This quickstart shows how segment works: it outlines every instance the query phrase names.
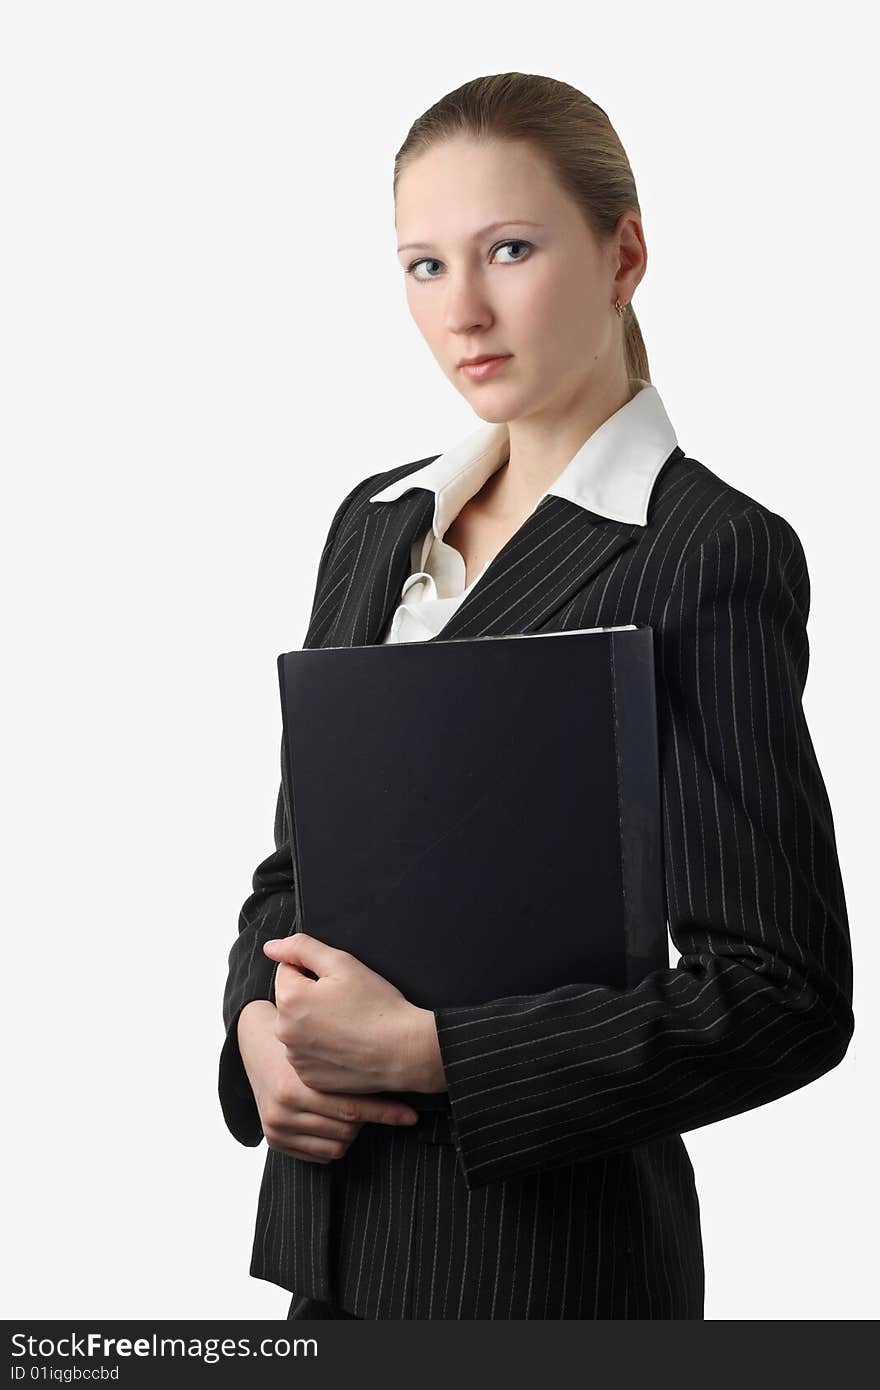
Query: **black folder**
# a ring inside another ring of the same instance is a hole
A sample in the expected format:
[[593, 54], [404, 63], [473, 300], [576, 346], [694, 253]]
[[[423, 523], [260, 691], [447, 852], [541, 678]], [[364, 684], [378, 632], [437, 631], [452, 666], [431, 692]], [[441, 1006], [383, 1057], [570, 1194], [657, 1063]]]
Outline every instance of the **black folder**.
[[533, 634], [297, 650], [277, 657], [283, 727], [282, 782], [293, 838], [299, 929], [356, 956], [423, 1008], [480, 1003], [511, 995], [536, 994], [576, 981], [632, 989], [648, 972], [669, 966], [663, 880], [653, 630], [646, 625]]

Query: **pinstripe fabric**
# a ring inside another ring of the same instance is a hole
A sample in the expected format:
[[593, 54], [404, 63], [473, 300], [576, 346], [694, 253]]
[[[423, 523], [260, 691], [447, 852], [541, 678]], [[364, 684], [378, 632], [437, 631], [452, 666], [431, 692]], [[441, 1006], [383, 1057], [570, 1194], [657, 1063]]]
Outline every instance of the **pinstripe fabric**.
[[290, 1320], [339, 1320], [354, 1319], [357, 1315], [350, 1314], [332, 1305], [305, 1297], [301, 1298], [294, 1293], [287, 1316]]
[[[434, 1013], [448, 1089], [448, 1108], [411, 1129], [366, 1124], [341, 1160], [314, 1165], [267, 1150], [250, 1273], [367, 1318], [702, 1318], [704, 1283], [698, 1197], [682, 1133], [770, 1101], [820, 1077], [842, 1059], [852, 1033], [852, 970], [847, 913], [828, 798], [801, 705], [808, 664], [809, 577], [801, 542], [788, 522], [675, 448], [656, 479], [645, 526], [611, 520], [549, 494], [497, 556], [435, 640], [631, 623], [651, 624], [656, 642], [667, 921], [681, 960], [627, 992], [583, 984]], [[305, 647], [379, 642], [408, 570], [411, 542], [430, 521], [434, 494], [416, 488], [391, 503], [368, 503], [371, 493], [425, 464], [420, 460], [358, 483], [336, 513], [323, 553]], [[251, 998], [272, 998], [275, 964], [262, 956], [261, 943], [296, 927], [284, 776], [274, 818], [276, 851], [257, 867], [230, 955], [223, 1010], [227, 1033], [220, 1060], [220, 1096], [227, 1125], [242, 1144], [257, 1145], [263, 1132], [235, 1041], [238, 1013]]]

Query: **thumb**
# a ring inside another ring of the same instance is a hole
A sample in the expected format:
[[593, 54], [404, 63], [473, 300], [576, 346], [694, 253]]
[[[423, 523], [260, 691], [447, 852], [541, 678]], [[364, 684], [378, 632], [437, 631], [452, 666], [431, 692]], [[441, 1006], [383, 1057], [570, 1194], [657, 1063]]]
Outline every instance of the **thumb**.
[[332, 967], [334, 956], [339, 954], [337, 950], [316, 938], [309, 936], [300, 930], [283, 939], [272, 939], [263, 943], [263, 951], [271, 959], [294, 966], [303, 965], [319, 975], [329, 972]]

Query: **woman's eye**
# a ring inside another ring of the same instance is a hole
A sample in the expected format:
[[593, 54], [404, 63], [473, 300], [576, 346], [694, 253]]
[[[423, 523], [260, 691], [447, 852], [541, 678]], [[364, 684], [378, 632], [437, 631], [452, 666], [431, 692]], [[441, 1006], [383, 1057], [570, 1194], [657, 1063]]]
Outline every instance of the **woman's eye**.
[[436, 265], [441, 264], [435, 260], [428, 260], [423, 258], [412, 263], [405, 272], [417, 280], [424, 279], [437, 278], [434, 276], [421, 277], [415, 274], [417, 267], [424, 265]]
[[[529, 243], [517, 240], [512, 240], [500, 244], [498, 249], [502, 249], [505, 247], [529, 247]], [[521, 255], [515, 258], [517, 261], [525, 258]]]
[[[425, 282], [439, 276], [432, 274], [420, 276], [415, 273], [417, 268], [422, 265], [431, 266], [443, 265], [441, 261], [431, 258], [422, 258], [413, 262], [407, 268], [406, 273], [419, 282]], [[523, 240], [515, 239], [497, 244], [493, 251], [510, 247], [519, 248], [526, 248], [527, 252], [531, 250], [531, 244]], [[514, 260], [500, 263], [505, 264], [513, 264], [527, 257], [521, 254], [516, 256]]]

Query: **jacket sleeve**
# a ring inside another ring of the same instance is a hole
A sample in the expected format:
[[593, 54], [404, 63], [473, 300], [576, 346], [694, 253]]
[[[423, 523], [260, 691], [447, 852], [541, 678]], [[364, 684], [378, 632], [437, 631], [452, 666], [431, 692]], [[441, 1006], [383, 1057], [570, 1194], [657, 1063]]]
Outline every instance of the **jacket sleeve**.
[[[274, 1003], [274, 983], [277, 964], [264, 955], [262, 947], [267, 940], [285, 937], [297, 929], [295, 871], [291, 848], [291, 834], [284, 794], [284, 740], [282, 734], [281, 749], [282, 774], [277, 799], [274, 824], [275, 850], [257, 866], [252, 877], [252, 891], [240, 909], [237, 935], [230, 950], [222, 1010], [226, 1033], [219, 1060], [218, 1091], [224, 1120], [233, 1136], [242, 1144], [253, 1147], [259, 1144], [263, 1135], [258, 1109], [239, 1049], [237, 1031], [239, 1015], [247, 1003], [260, 998]], [[323, 579], [329, 567], [340, 526], [352, 500], [366, 484], [361, 481], [345, 498], [334, 515], [320, 560], [311, 618], [323, 602]]]
[[546, 993], [434, 1010], [460, 1165], [469, 1188], [602, 1155], [698, 1128], [776, 1099], [818, 1078], [842, 1060], [854, 1028], [849, 928], [830, 805], [801, 704], [808, 666], [809, 577], [801, 543], [787, 520], [757, 505], [726, 519], [683, 561], [655, 626], [666, 900], [669, 932], [681, 958], [674, 967], [653, 972], [631, 991], [576, 982]]
[[237, 1027], [240, 1014], [246, 1004], [256, 999], [267, 999], [274, 1003], [274, 979], [277, 963], [265, 956], [261, 947], [266, 941], [287, 936], [296, 930], [294, 875], [290, 846], [290, 835], [283, 795], [279, 787], [275, 819], [275, 851], [258, 865], [252, 877], [252, 892], [240, 909], [237, 935], [229, 955], [228, 972], [223, 1001], [223, 1019], [226, 1035], [220, 1054], [218, 1089], [224, 1119], [231, 1132], [242, 1144], [253, 1146], [260, 1144], [263, 1132], [256, 1103], [238, 1046]]

